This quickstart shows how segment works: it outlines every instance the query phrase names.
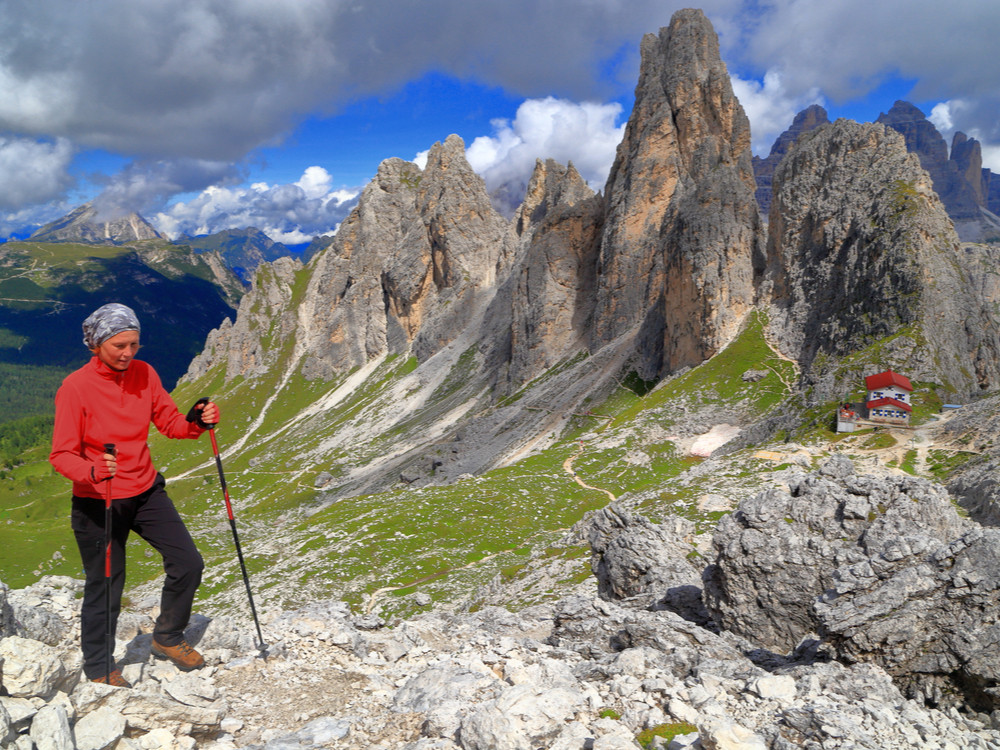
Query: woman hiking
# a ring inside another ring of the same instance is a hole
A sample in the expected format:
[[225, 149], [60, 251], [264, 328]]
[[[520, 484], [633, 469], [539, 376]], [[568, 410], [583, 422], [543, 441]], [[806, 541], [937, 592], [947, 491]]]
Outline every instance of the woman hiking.
[[[194, 596], [202, 578], [203, 560], [165, 489], [165, 480], [153, 466], [147, 443], [150, 422], [168, 438], [197, 438], [220, 417], [215, 403], [198, 404], [188, 416], [181, 414], [151, 365], [134, 358], [139, 348], [140, 324], [134, 312], [125, 305], [114, 303], [97, 308], [83, 323], [84, 343], [93, 355], [89, 362], [65, 378], [55, 397], [56, 411], [50, 464], [72, 482], [72, 526], [81, 555], [86, 579], [81, 616], [81, 640], [84, 673], [89, 680], [121, 687], [131, 687], [113, 661], [114, 637], [125, 579], [125, 543], [133, 530], [162, 555], [165, 575], [158, 618], [155, 623], [151, 649], [154, 656], [170, 660], [185, 672], [205, 666], [202, 656], [185, 641], [183, 632], [189, 621]], [[105, 517], [111, 518], [110, 532], [106, 538]], [[106, 569], [106, 555], [110, 556], [110, 569]]]

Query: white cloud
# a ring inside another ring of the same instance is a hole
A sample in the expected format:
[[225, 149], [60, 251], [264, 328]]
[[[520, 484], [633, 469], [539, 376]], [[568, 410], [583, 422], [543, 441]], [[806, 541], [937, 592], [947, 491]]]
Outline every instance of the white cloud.
[[932, 108], [931, 113], [927, 116], [929, 121], [934, 124], [937, 129], [943, 133], [952, 131], [954, 127], [951, 111], [951, 102], [940, 102]]
[[822, 98], [815, 88], [795, 96], [784, 89], [781, 74], [776, 71], [768, 71], [764, 76], [762, 81], [744, 80], [735, 76], [731, 78], [734, 92], [742, 105], [751, 123], [752, 150], [757, 156], [767, 157], [776, 138], [790, 126], [796, 114], [812, 104], [824, 104]]
[[953, 127], [971, 135], [975, 131], [987, 150], [1000, 143], [1000, 57], [986, 52], [995, 48], [1000, 28], [1000, 2], [949, 3], [946, 10], [939, 0], [770, 0], [766, 3], [744, 3], [744, 10], [735, 16], [723, 13], [717, 26], [728, 31], [721, 39], [723, 56], [731, 70], [781, 70], [784, 94], [795, 99], [817, 89], [833, 107], [870, 94], [889, 80], [913, 82], [913, 90], [903, 95], [914, 104], [963, 99], [967, 108], [960, 119], [952, 108]]
[[305, 171], [301, 179], [295, 183], [299, 187], [303, 190], [307, 198], [312, 199], [325, 197], [330, 191], [332, 181], [332, 177], [326, 169], [318, 166], [310, 166]]
[[235, 166], [227, 162], [183, 158], [179, 159], [152, 161], [139, 161], [131, 163], [110, 178], [102, 192], [93, 202], [98, 211], [98, 218], [107, 220], [135, 211], [143, 214], [159, 209], [174, 195], [201, 190], [212, 185], [235, 183], [241, 175]]
[[275, 185], [260, 182], [247, 186], [211, 186], [189, 201], [173, 203], [150, 220], [161, 232], [172, 238], [185, 234], [193, 236], [213, 233], [232, 228], [256, 227], [276, 241], [292, 244], [307, 242], [315, 236], [333, 233], [353, 206], [361, 190], [348, 188], [332, 189], [332, 176], [323, 167], [310, 166], [296, 183]]
[[579, 103], [548, 97], [524, 101], [520, 106], [513, 121], [501, 119], [493, 121], [494, 135], [477, 137], [467, 148], [467, 157], [473, 169], [480, 173], [491, 191], [504, 184], [529, 181], [536, 159], [552, 158], [564, 165], [571, 161], [593, 190], [602, 190], [615, 157], [616, 149], [624, 134], [624, 123], [617, 124], [623, 109], [617, 104]]
[[983, 166], [989, 169], [996, 174], [1000, 174], [1000, 145], [991, 145], [982, 145], [982, 152]]
[[936, 104], [927, 117], [941, 133], [947, 143], [951, 144], [954, 134], [959, 131], [981, 143], [983, 166], [1000, 175], [1000, 145], [995, 134], [985, 132], [975, 124], [977, 107], [964, 99], [954, 99]]
[[11, 210], [23, 209], [28, 206], [57, 199], [62, 196], [73, 181], [66, 171], [73, 156], [73, 148], [68, 140], [41, 141], [25, 138], [0, 137], [0, 208]]

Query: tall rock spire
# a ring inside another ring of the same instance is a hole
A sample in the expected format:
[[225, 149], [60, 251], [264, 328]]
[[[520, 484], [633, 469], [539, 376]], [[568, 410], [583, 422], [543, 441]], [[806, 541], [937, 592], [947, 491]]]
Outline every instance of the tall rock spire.
[[763, 236], [755, 199], [749, 121], [733, 92], [726, 67], [720, 59], [717, 36], [702, 11], [682, 9], [673, 16], [670, 26], [642, 39], [642, 62], [633, 110], [605, 189], [608, 206], [598, 270], [598, 291], [592, 343], [595, 349], [633, 330], [638, 333], [635, 367], [641, 377], [652, 379], [709, 358], [735, 336], [754, 301], [754, 268], [762, 268]]

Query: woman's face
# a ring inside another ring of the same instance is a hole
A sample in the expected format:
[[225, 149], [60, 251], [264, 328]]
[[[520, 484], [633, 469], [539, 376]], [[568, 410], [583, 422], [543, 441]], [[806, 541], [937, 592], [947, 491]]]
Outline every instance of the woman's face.
[[117, 334], [104, 341], [101, 345], [91, 351], [110, 368], [119, 371], [125, 371], [139, 348], [139, 331], [128, 330]]

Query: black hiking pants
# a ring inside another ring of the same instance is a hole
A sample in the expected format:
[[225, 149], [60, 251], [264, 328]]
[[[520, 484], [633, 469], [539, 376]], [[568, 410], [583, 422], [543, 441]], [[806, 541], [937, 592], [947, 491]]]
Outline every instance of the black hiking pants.
[[[135, 531], [162, 556], [165, 575], [160, 607], [153, 634], [156, 641], [164, 646], [176, 646], [183, 640], [183, 632], [189, 621], [194, 597], [202, 576], [203, 560], [182, 520], [165, 490], [165, 480], [158, 474], [150, 489], [135, 497], [113, 500], [112, 505], [111, 563], [111, 633], [116, 630], [125, 580], [125, 545], [131, 531]], [[106, 668], [105, 551], [104, 525], [105, 509], [103, 500], [72, 496], [72, 526], [80, 552], [86, 577], [81, 616], [81, 642], [86, 678], [93, 679], [104, 676]]]

